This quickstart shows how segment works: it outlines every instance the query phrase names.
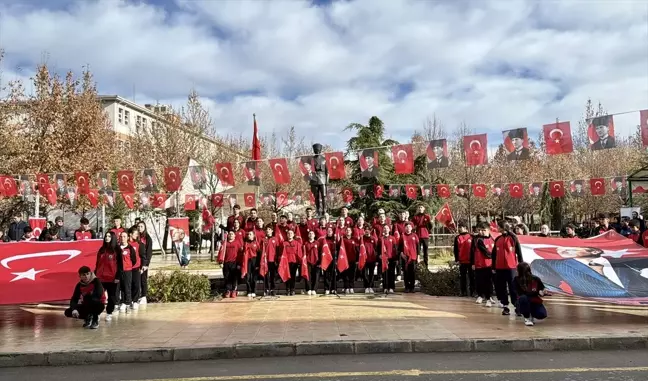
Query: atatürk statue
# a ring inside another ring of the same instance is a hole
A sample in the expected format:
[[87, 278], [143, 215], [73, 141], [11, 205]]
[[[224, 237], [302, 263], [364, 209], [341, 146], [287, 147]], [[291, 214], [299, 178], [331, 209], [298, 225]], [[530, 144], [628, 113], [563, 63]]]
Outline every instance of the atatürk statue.
[[311, 191], [314, 197], [317, 214], [318, 216], [322, 216], [326, 211], [326, 200], [327, 190], [326, 190], [329, 180], [329, 176], [325, 158], [321, 153], [322, 149], [322, 145], [318, 143], [312, 145], [314, 154], [313, 158], [314, 172], [314, 176], [311, 177], [310, 184]]

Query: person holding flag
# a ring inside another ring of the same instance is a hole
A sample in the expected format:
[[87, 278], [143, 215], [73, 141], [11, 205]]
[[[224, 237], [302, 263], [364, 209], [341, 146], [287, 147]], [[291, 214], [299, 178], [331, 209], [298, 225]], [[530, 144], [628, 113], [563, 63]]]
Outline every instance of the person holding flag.
[[[359, 247], [359, 243], [353, 236], [353, 228], [349, 226], [345, 230], [345, 234], [341, 241], [341, 246], [343, 246], [346, 254], [346, 258], [348, 262], [348, 267], [342, 275], [344, 284], [344, 290], [345, 294], [354, 294], [354, 287]], [[344, 226], [344, 219], [339, 219], [340, 223]]]
[[381, 271], [383, 274], [383, 290], [385, 294], [393, 294], [395, 289], [396, 269], [396, 264], [398, 260], [397, 253], [397, 246], [398, 242], [396, 238], [390, 234], [390, 225], [385, 225], [382, 230], [382, 234], [377, 243], [378, 254], [381, 262]]
[[404, 234], [400, 237], [399, 248], [402, 260], [405, 264], [404, 270], [405, 286], [405, 293], [413, 293], [415, 289], [415, 265], [416, 265], [419, 253], [419, 239], [413, 231], [413, 226], [411, 222], [407, 222], [404, 226]]
[[237, 298], [237, 291], [239, 275], [243, 264], [243, 246], [242, 242], [238, 241], [234, 232], [230, 230], [227, 234], [227, 239], [221, 246], [218, 256], [218, 261], [222, 266], [226, 289], [225, 298]]
[[364, 254], [366, 258], [366, 263], [364, 264], [363, 275], [365, 293], [372, 294], [374, 293], [373, 287], [374, 283], [374, 276], [376, 265], [377, 256], [376, 253], [377, 239], [373, 235], [373, 229], [369, 226], [364, 227], [364, 235], [361, 239], [361, 246], [364, 250]]
[[267, 273], [264, 272], [263, 261], [260, 267], [260, 273], [264, 280], [264, 296], [270, 295], [271, 296], [276, 296], [275, 289], [275, 281], [277, 273], [277, 253], [280, 245], [277, 238], [273, 236], [274, 232], [274, 227], [269, 223], [265, 228], [266, 235], [262, 242], [262, 262], [264, 259], [267, 263]]
[[425, 206], [421, 204], [417, 208], [417, 214], [414, 215], [412, 219], [415, 228], [415, 232], [419, 238], [420, 243], [423, 256], [423, 260], [427, 269], [428, 266], [428, 258], [429, 236], [429, 232], [432, 228], [431, 219], [430, 215], [425, 213]]
[[337, 284], [336, 269], [339, 250], [338, 241], [335, 234], [333, 226], [328, 226], [326, 230], [326, 235], [320, 239], [320, 243], [322, 263], [322, 269], [324, 272], [324, 277], [325, 295], [333, 294], [337, 294]]
[[[286, 233], [287, 237], [285, 241], [282, 244], [280, 264], [280, 275], [283, 274], [282, 278], [286, 284], [287, 295], [292, 296], [296, 295], [294, 290], [299, 262], [303, 255], [302, 246], [301, 242], [295, 239], [295, 231], [288, 229]], [[287, 262], [289, 270], [289, 278], [285, 280], [285, 263]], [[281, 263], [283, 260], [284, 264]]]
[[486, 307], [492, 307], [492, 302], [491, 298], [492, 294], [492, 253], [494, 246], [494, 241], [490, 233], [490, 227], [488, 223], [484, 222], [480, 222], [477, 226], [478, 235], [473, 241], [471, 249], [471, 265], [474, 272], [475, 270], [476, 290], [478, 297], [475, 303], [480, 304], [485, 300], [486, 302]]
[[252, 298], [256, 297], [256, 276], [259, 265], [257, 262], [258, 254], [260, 248], [257, 242], [255, 232], [253, 231], [248, 231], [245, 238], [243, 246], [245, 260], [243, 266], [246, 266], [242, 273], [242, 277], [245, 277], [246, 281], [248, 298]]
[[[302, 275], [309, 278], [305, 280], [305, 287], [307, 295], [316, 295], [316, 292], [320, 276], [320, 243], [315, 240], [315, 231], [309, 230], [307, 234], [307, 240], [303, 246], [304, 259], [302, 262]], [[304, 264], [306, 264], [306, 271], [304, 271]]]
[[497, 296], [503, 309], [502, 314], [505, 316], [510, 315], [509, 302], [509, 294], [511, 304], [516, 307], [517, 301], [517, 295], [516, 288], [513, 281], [518, 263], [523, 262], [521, 246], [516, 235], [510, 231], [512, 226], [502, 219], [499, 223], [501, 235], [495, 239], [492, 254], [492, 268], [495, 275], [495, 288]]

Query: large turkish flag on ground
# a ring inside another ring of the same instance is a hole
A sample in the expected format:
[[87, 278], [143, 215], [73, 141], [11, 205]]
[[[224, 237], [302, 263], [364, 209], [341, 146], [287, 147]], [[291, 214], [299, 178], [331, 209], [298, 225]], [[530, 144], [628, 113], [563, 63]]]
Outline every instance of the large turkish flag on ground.
[[88, 266], [93, 270], [96, 262], [96, 254], [102, 242], [101, 240], [83, 240], [85, 241], [61, 242], [30, 242], [0, 243], [0, 304], [37, 303], [51, 301], [69, 300], [78, 281], [78, 269], [82, 266]]

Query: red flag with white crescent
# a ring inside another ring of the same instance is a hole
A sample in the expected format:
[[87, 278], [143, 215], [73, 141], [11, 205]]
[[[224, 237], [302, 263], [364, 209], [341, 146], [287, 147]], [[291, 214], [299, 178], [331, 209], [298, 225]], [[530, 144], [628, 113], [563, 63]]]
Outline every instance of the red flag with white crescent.
[[380, 199], [383, 198], [384, 188], [384, 186], [383, 185], [375, 184], [374, 187], [373, 192], [374, 190], [374, 196], [376, 199]]
[[366, 248], [362, 242], [361, 242], [359, 247], [358, 262], [358, 268], [359, 270], [363, 270], [366, 264], [367, 259], [367, 255]]
[[416, 185], [409, 184], [405, 186], [405, 191], [407, 198], [411, 200], [415, 200], [418, 196], [418, 188], [420, 188]]
[[165, 193], [156, 193], [153, 195], [153, 199], [151, 203], [152, 207], [155, 208], [164, 209], [164, 206], [167, 200], [167, 194]]
[[168, 192], [175, 192], [179, 190], [181, 186], [182, 181], [180, 169], [179, 167], [167, 167], [164, 169], [165, 187]]
[[129, 170], [123, 170], [117, 172], [118, 187], [121, 193], [135, 193], [134, 178], [134, 172]]
[[286, 158], [276, 158], [274, 159], [269, 159], [268, 162], [274, 178], [276, 184], [289, 184], [291, 180], [291, 177]]
[[134, 192], [122, 192], [121, 194], [124, 202], [128, 208], [129, 209], [134, 209]]
[[275, 194], [276, 198], [277, 207], [282, 207], [287, 206], [288, 202], [288, 196], [287, 192], [278, 192]]
[[255, 115], [253, 115], [254, 120], [253, 125], [253, 130], [252, 151], [252, 160], [261, 160], [261, 145], [260, 140], [258, 134], [258, 127]]
[[[218, 262], [222, 264], [223, 263], [225, 258], [226, 246], [227, 246], [225, 242], [224, 241], [221, 245], [220, 249], [219, 249], [217, 258]], [[205, 208], [203, 211], [203, 215], [205, 211], [208, 211]]]
[[96, 189], [88, 189], [87, 193], [86, 194], [88, 199], [90, 203], [93, 208], [96, 208], [98, 204], [99, 198], [98, 190]]
[[235, 186], [235, 177], [232, 170], [232, 164], [228, 162], [226, 163], [216, 163], [214, 171], [219, 180], [226, 186]]
[[474, 196], [478, 198], [485, 198], [486, 196], [486, 185], [484, 184], [472, 184], [472, 191]]
[[13, 197], [17, 195], [18, 191], [17, 187], [16, 180], [14, 177], [10, 176], [1, 176], [3, 196], [8, 197]]
[[512, 183], [510, 184], [509, 185], [509, 193], [512, 198], [522, 198], [523, 196], [523, 192], [524, 186], [520, 183]]
[[43, 230], [45, 230], [46, 226], [46, 218], [42, 218], [30, 217], [28, 221], [29, 225], [32, 229], [33, 237], [37, 238], [41, 235]]
[[259, 272], [259, 274], [263, 277], [265, 277], [269, 270], [268, 261], [268, 256], [266, 247], [265, 246], [261, 253]]
[[184, 209], [186, 211], [192, 211], [196, 210], [197, 199], [196, 195], [190, 194], [186, 194], [185, 196]]
[[451, 197], [450, 186], [447, 184], [437, 184], [436, 187], [438, 197], [441, 198], [446, 199]]
[[404, 144], [392, 146], [392, 155], [394, 164], [395, 174], [409, 174], [413, 173], [414, 169], [414, 161], [412, 144]]
[[[204, 230], [210, 230], [213, 225], [215, 224], [215, 220], [210, 211], [205, 207], [204, 207], [202, 211], [202, 216], [203, 226]], [[225, 246], [224, 242], [222, 246]]]
[[223, 207], [223, 194], [221, 193], [211, 194], [211, 201], [212, 207], [219, 208]]
[[387, 257], [385, 256], [387, 252], [385, 244], [386, 237], [381, 237], [380, 239], [382, 256], [381, 261], [382, 273], [384, 273], [388, 270], [388, 266], [389, 258], [385, 258]]
[[303, 278], [307, 281], [311, 280], [310, 279], [310, 275], [308, 269], [308, 265], [306, 255], [304, 255], [301, 260], [300, 267], [300, 273]]
[[282, 254], [279, 263], [278, 269], [278, 273], [283, 282], [285, 283], [291, 278], [290, 273], [289, 265], [287, 256]]
[[346, 250], [344, 245], [343, 243], [339, 245], [340, 247], [338, 255], [337, 266], [338, 272], [342, 272], [348, 269], [349, 265]]
[[560, 198], [565, 196], [564, 181], [550, 181], [549, 184], [549, 190], [551, 197], [556, 198]]
[[353, 191], [351, 188], [345, 187], [347, 188], [342, 188], [342, 198], [344, 203], [349, 204], [353, 202], [354, 196]]
[[256, 195], [253, 193], [246, 193], [242, 196], [244, 196], [244, 203], [245, 207], [250, 208], [255, 208], [256, 206]]
[[333, 262], [333, 257], [328, 244], [325, 238], [323, 237], [321, 238], [322, 242], [321, 247], [322, 252], [321, 267], [323, 271], [326, 271], [331, 263]]
[[46, 192], [49, 185], [49, 178], [47, 174], [45, 173], [40, 173], [36, 175], [36, 182], [37, 182], [40, 195], [44, 196], [48, 196]]
[[605, 179], [603, 178], [591, 178], [590, 181], [590, 190], [592, 195], [595, 196], [605, 195], [606, 191]]
[[546, 151], [550, 155], [570, 153], [573, 152], [573, 144], [571, 132], [570, 122], [566, 121], [564, 122], [560, 122], [544, 125], [543, 129]]
[[441, 209], [437, 213], [434, 218], [452, 231], [456, 229], [454, 228], [456, 227], [452, 213], [448, 203], [445, 203]]
[[487, 134], [479, 134], [477, 135], [463, 136], [463, 143], [467, 165], [470, 166], [484, 165], [488, 163], [487, 150]]
[[249, 251], [244, 248], [243, 251], [243, 264], [241, 267], [241, 277], [242, 279], [246, 277], [248, 270], [248, 265], [249, 259], [248, 252]]
[[78, 194], [84, 195], [88, 195], [90, 191], [89, 173], [85, 172], [75, 172], [75, 176]]
[[328, 168], [329, 177], [332, 180], [344, 179], [346, 176], [344, 157], [342, 152], [333, 152], [329, 153], [325, 153], [326, 164]]
[[52, 185], [48, 183], [39, 185], [39, 189], [44, 187], [44, 190], [45, 196], [51, 206], [55, 206], [57, 203], [57, 196], [56, 191]]

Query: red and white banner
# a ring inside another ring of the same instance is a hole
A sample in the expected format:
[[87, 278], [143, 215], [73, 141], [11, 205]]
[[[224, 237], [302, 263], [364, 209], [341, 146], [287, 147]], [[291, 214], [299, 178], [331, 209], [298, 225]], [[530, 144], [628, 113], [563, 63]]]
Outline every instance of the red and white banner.
[[189, 244], [189, 217], [178, 217], [176, 218], [168, 218], [169, 228], [169, 234], [170, 242], [173, 242], [174, 234], [177, 229], [182, 229], [185, 234], [184, 240], [183, 241], [187, 244]]
[[26, 242], [0, 243], [0, 305], [69, 300], [78, 281], [78, 269], [82, 266], [87, 266], [94, 270], [97, 252], [101, 245], [102, 240], [86, 240], [67, 242]]
[[32, 229], [32, 233], [35, 238], [39, 237], [46, 226], [46, 218], [42, 218], [30, 217], [29, 220], [29, 224]]

